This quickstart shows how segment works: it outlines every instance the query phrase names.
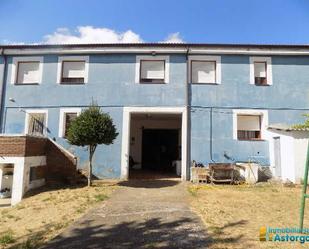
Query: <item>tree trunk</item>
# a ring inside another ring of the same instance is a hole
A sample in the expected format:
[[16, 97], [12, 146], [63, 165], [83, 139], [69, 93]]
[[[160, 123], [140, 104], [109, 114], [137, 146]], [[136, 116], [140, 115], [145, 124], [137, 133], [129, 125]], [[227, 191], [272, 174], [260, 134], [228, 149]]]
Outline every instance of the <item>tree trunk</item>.
[[89, 161], [88, 176], [88, 186], [89, 188], [92, 184], [92, 163], [93, 155], [95, 151], [96, 147], [95, 145], [90, 145], [89, 148]]

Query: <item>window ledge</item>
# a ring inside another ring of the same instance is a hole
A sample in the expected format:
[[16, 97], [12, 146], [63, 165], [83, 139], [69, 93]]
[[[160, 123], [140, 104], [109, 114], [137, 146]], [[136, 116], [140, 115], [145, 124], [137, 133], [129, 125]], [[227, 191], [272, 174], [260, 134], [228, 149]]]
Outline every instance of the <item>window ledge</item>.
[[256, 86], [268, 87], [272, 85], [270, 84], [253, 84]]
[[157, 85], [160, 84], [158, 85], [167, 84], [166, 82], [150, 82], [144, 81], [146, 82], [139, 82], [139, 84], [148, 85], [153, 85], [153, 84]]
[[85, 82], [79, 83], [75, 83], [63, 82], [58, 83], [61, 85], [85, 85], [86, 83]]
[[254, 142], [258, 142], [267, 141], [265, 139], [237, 139], [237, 141], [245, 141]]
[[193, 82], [190, 84], [197, 85], [219, 85], [222, 83], [216, 83], [218, 82], [214, 83], [193, 83]]
[[38, 85], [41, 83], [16, 83], [13, 85], [19, 86], [32, 85]]

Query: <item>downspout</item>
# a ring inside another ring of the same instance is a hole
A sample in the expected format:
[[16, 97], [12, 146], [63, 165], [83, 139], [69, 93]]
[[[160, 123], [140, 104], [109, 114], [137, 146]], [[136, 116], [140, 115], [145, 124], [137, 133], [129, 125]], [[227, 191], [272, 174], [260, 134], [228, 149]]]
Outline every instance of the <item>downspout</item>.
[[210, 139], [209, 144], [210, 142], [209, 146], [210, 152], [210, 158], [211, 162], [215, 163], [215, 161], [213, 159], [213, 107], [210, 107], [210, 120], [209, 118], [210, 122]]
[[186, 56], [187, 73], [185, 74], [187, 75], [186, 80], [187, 78], [186, 83], [185, 101], [187, 116], [187, 121], [186, 119], [187, 125], [187, 179], [189, 179], [189, 176], [191, 164], [191, 96], [191, 85], [189, 75], [190, 70], [189, 59], [189, 55], [190, 49], [191, 48], [187, 47]]
[[5, 83], [7, 67], [7, 57], [4, 53], [4, 49], [2, 47], [1, 49], [1, 57], [3, 57], [3, 71], [1, 79], [0, 94], [0, 133], [3, 133], [3, 122], [4, 112], [4, 108], [5, 100], [4, 102], [5, 94]]

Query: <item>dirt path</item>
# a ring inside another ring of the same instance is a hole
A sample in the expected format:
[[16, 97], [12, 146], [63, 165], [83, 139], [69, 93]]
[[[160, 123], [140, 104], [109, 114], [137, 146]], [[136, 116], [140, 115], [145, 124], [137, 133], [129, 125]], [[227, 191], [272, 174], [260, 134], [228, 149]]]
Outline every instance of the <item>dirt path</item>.
[[122, 183], [120, 187], [105, 204], [96, 209], [91, 211], [81, 219], [75, 223], [59, 236], [49, 243], [44, 249], [59, 248], [71, 249], [76, 248], [84, 249], [89, 248], [94, 249], [111, 248], [115, 249], [120, 248], [192, 248], [206, 248], [207, 238], [201, 220], [190, 210], [188, 202], [189, 197], [186, 188], [186, 183], [182, 183], [174, 180], [150, 180], [146, 181], [136, 180]]

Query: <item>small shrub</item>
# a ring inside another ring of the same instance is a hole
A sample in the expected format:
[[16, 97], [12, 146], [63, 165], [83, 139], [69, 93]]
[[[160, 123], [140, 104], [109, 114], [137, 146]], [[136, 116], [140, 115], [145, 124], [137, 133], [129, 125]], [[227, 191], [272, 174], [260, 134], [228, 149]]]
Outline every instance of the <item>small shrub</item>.
[[15, 239], [13, 237], [13, 233], [10, 231], [8, 231], [6, 232], [0, 236], [0, 244], [5, 245], [12, 243], [16, 242], [15, 241]]
[[107, 200], [107, 196], [104, 194], [98, 194], [94, 196], [96, 202], [100, 202], [105, 200], [106, 198]]

